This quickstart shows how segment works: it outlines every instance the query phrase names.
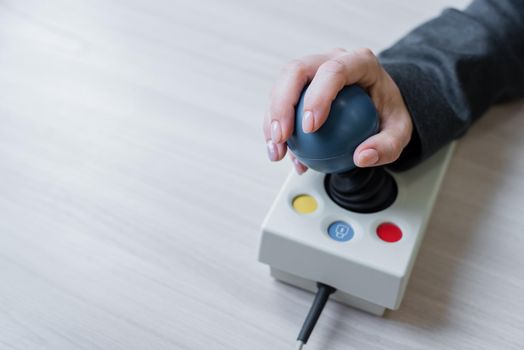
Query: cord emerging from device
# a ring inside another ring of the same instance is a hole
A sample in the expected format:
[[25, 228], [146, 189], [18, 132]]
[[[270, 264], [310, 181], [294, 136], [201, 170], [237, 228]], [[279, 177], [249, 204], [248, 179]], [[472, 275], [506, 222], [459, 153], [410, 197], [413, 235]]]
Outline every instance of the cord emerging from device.
[[316, 295], [297, 338], [298, 343], [297, 344], [296, 350], [301, 350], [302, 348], [307, 342], [319, 318], [330, 295], [336, 291], [336, 289], [330, 286], [323, 284], [319, 282], [317, 285], [318, 289]]

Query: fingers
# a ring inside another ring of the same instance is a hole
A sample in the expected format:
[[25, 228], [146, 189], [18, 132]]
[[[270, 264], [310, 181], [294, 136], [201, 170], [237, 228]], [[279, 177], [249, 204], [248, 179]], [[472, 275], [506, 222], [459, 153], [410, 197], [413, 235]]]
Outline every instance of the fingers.
[[268, 117], [264, 118], [263, 129], [266, 141], [266, 146], [268, 157], [271, 161], [276, 161], [280, 160], [285, 156], [287, 149], [286, 143], [275, 143], [271, 137], [271, 124], [267, 123]]
[[273, 89], [271, 94], [269, 111], [264, 119], [263, 127], [268, 156], [271, 161], [276, 161], [280, 160], [285, 156], [287, 147], [285, 141], [293, 134], [295, 114], [295, 106], [305, 85], [312, 79], [318, 68], [325, 60], [329, 58], [330, 53], [326, 54], [308, 56], [301, 59], [292, 61], [285, 67]]
[[323, 55], [313, 55], [289, 62], [285, 67], [272, 90], [269, 111], [265, 121], [269, 132], [266, 136], [266, 140], [270, 138], [277, 144], [283, 143], [290, 137], [293, 132], [295, 115], [295, 106], [305, 85], [313, 78], [318, 68], [329, 56], [325, 54]]
[[268, 158], [272, 161], [276, 161], [281, 160], [285, 156], [287, 149], [286, 145], [284, 144], [275, 144], [272, 140], [268, 140], [266, 144], [268, 154]]
[[412, 126], [409, 115], [401, 115], [397, 117], [392, 117], [383, 122], [382, 130], [377, 134], [369, 138], [359, 145], [355, 151], [354, 156], [354, 161], [357, 166], [362, 167], [366, 167], [383, 165], [391, 163], [398, 159], [405, 146], [409, 143], [412, 130]]
[[373, 86], [381, 73], [381, 69], [375, 56], [369, 49], [362, 49], [351, 53], [341, 52], [320, 65], [316, 74], [310, 84], [304, 98], [304, 115], [303, 126], [304, 132], [313, 132], [319, 129], [326, 120], [330, 110], [331, 104], [336, 97], [338, 93], [344, 86], [357, 83], [361, 86], [365, 88]]
[[308, 168], [296, 158], [296, 156], [290, 152], [290, 157], [293, 164], [298, 175], [302, 175], [303, 173], [307, 171]]

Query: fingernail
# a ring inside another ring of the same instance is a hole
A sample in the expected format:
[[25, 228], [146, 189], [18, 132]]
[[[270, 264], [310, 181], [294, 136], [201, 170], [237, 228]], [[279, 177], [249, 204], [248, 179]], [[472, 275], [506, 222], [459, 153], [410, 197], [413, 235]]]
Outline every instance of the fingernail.
[[280, 143], [282, 138], [282, 130], [279, 121], [275, 120], [271, 122], [271, 137], [273, 142], [276, 143]]
[[302, 175], [306, 170], [304, 165], [297, 159], [295, 158], [293, 161], [295, 169], [298, 174], [298, 175]]
[[271, 161], [276, 161], [278, 157], [278, 152], [276, 144], [271, 140], [268, 140], [267, 143], [267, 148], [268, 156]]
[[358, 166], [370, 166], [375, 164], [378, 162], [379, 158], [378, 152], [374, 149], [367, 149], [363, 151], [358, 155]]
[[302, 127], [304, 133], [309, 133], [313, 131], [314, 126], [314, 122], [313, 115], [311, 111], [305, 111], [303, 115]]

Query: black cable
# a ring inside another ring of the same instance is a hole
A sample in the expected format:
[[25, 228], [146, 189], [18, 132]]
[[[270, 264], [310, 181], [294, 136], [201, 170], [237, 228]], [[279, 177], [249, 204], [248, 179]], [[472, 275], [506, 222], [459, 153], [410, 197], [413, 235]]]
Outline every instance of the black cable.
[[336, 289], [330, 286], [321, 283], [317, 283], [318, 289], [316, 295], [297, 338], [298, 344], [297, 349], [301, 349], [304, 344], [306, 344], [330, 295], [336, 291]]

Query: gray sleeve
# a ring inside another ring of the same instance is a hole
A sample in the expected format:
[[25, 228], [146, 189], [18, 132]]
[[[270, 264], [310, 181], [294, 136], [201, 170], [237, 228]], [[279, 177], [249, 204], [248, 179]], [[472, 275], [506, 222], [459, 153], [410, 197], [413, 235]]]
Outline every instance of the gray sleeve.
[[450, 141], [463, 135], [474, 121], [478, 119], [491, 105], [524, 96], [524, 0], [475, 0], [463, 11], [451, 9], [446, 10], [438, 17], [418, 27], [378, 56], [386, 70], [396, 82], [400, 89], [414, 123], [414, 133], [410, 143], [403, 152], [399, 160], [391, 165], [392, 169], [401, 170], [414, 165], [428, 157]]

